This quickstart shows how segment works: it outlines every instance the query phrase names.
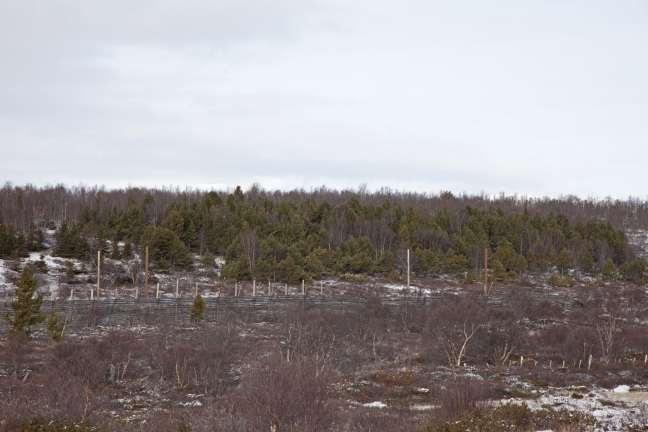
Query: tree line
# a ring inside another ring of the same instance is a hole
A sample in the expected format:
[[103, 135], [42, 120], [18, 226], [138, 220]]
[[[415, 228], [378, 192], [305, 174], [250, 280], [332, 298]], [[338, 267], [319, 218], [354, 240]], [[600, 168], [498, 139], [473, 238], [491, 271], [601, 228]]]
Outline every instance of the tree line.
[[[4, 186], [0, 210], [0, 257], [16, 256], [38, 248], [43, 228], [56, 228], [57, 245], [55, 255], [88, 259], [100, 248], [115, 258], [128, 257], [148, 245], [153, 265], [159, 270], [189, 267], [193, 261], [192, 253], [208, 258], [218, 255], [226, 258], [223, 277], [241, 280], [248, 279], [294, 281], [344, 274], [398, 274], [404, 272], [406, 250], [410, 248], [412, 270], [416, 275], [461, 274], [474, 278], [482, 271], [485, 253], [490, 254], [490, 267], [497, 279], [513, 279], [527, 273], [554, 270], [564, 274], [572, 268], [592, 274], [618, 275], [639, 281], [643, 278], [645, 264], [633, 256], [621, 226], [599, 216], [599, 210], [583, 211], [587, 207], [567, 200], [558, 204], [552, 201], [512, 201], [505, 197], [487, 202], [477, 197], [456, 197], [448, 192], [433, 196], [388, 192], [337, 192], [324, 189], [312, 191], [268, 192], [255, 187], [245, 192], [238, 186], [233, 192], [211, 192], [132, 189], [112, 191], [56, 188], [26, 189]], [[31, 222], [11, 223], [11, 214], [28, 201], [32, 204]], [[46, 192], [63, 196], [63, 215], [49, 207], [52, 203]], [[19, 204], [5, 205], [11, 194]], [[627, 202], [628, 208], [643, 208], [641, 204]], [[620, 212], [619, 205], [607, 207]], [[563, 213], [552, 210], [567, 209]]]

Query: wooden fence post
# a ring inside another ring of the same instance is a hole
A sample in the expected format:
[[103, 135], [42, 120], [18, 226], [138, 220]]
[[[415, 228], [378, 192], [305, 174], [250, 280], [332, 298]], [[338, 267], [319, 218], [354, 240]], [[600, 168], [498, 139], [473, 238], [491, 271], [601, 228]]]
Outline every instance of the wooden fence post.
[[484, 250], [484, 295], [488, 295], [489, 294], [488, 283], [488, 248], [487, 246]]
[[101, 250], [98, 250], [97, 253], [97, 294], [99, 297], [99, 294], [101, 286]]
[[148, 245], [146, 246], [145, 247], [145, 276], [144, 295], [148, 297], [149, 274], [149, 249]]
[[409, 292], [410, 284], [410, 250], [408, 247], [407, 252], [407, 288]]

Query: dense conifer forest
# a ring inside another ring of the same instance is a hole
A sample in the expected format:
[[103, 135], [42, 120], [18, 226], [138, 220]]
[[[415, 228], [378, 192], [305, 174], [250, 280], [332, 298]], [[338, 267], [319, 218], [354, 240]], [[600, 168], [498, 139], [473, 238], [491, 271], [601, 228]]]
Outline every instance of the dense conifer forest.
[[[478, 275], [487, 249], [491, 255], [491, 267], [499, 280], [516, 279], [530, 272], [554, 271], [564, 273], [571, 269], [593, 274], [620, 272], [627, 279], [643, 278], [644, 262], [635, 258], [623, 230], [648, 225], [648, 204], [640, 201], [585, 200], [569, 197], [558, 199], [532, 199], [516, 197], [456, 196], [448, 192], [432, 195], [402, 193], [386, 190], [370, 193], [361, 188], [356, 191], [335, 191], [322, 188], [308, 192], [300, 190], [287, 192], [265, 191], [256, 186], [244, 192], [239, 186], [230, 192], [132, 188], [124, 190], [78, 187], [18, 187], [6, 185], [0, 191], [0, 257], [20, 256], [40, 248], [43, 229], [57, 230], [56, 256], [89, 259], [98, 248], [118, 258], [149, 246], [153, 263], [158, 270], [185, 268], [191, 264], [193, 253], [204, 257], [223, 256], [227, 262], [222, 275], [228, 278], [293, 281], [345, 274], [399, 274], [404, 270], [406, 249], [412, 250], [412, 271], [417, 275], [461, 274], [468, 278]], [[123, 248], [111, 248], [122, 241]]]

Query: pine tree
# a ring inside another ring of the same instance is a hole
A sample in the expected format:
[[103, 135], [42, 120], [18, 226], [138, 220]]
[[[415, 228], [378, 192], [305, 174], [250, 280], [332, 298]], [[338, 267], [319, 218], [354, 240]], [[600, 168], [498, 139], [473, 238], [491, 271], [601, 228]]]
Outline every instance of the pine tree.
[[26, 266], [23, 270], [20, 277], [17, 282], [16, 297], [11, 304], [11, 308], [14, 312], [6, 317], [9, 322], [13, 331], [19, 333], [29, 336], [31, 327], [42, 322], [44, 318], [41, 314], [40, 310], [42, 302], [42, 297], [36, 294], [36, 280], [30, 266]]
[[203, 299], [199, 293], [195, 298], [191, 308], [190, 317], [192, 321], [197, 322], [204, 320], [204, 315], [205, 303]]
[[63, 338], [63, 333], [65, 324], [53, 310], [49, 315], [47, 319], [47, 327], [48, 333], [51, 339], [56, 342], [60, 342]]
[[609, 258], [607, 258], [604, 262], [601, 268], [601, 272], [604, 280], [612, 280], [615, 278], [617, 269], [616, 268], [613, 261]]

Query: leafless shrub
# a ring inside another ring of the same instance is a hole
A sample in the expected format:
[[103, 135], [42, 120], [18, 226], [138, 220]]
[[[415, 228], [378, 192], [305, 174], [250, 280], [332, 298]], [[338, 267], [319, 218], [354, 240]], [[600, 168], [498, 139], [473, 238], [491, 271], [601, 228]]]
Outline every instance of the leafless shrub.
[[47, 421], [57, 421], [82, 422], [91, 418], [101, 404], [101, 400], [93, 390], [84, 383], [82, 379], [64, 371], [60, 373], [52, 373], [46, 371], [42, 373], [33, 373], [21, 379], [10, 377], [0, 378], [0, 431], [18, 430], [18, 425], [27, 420], [39, 419]]
[[4, 369], [5, 374], [23, 377], [27, 372], [29, 362], [35, 351], [35, 344], [30, 342], [23, 334], [11, 332], [4, 342], [0, 342], [0, 370]]
[[413, 416], [410, 410], [401, 410], [394, 412], [391, 409], [389, 413], [376, 413], [375, 410], [370, 411], [366, 410], [358, 410], [348, 415], [348, 418], [344, 418], [339, 421], [346, 425], [341, 430], [351, 432], [382, 432], [386, 431], [393, 432], [407, 432], [419, 430], [418, 420]]
[[305, 357], [314, 359], [320, 366], [333, 366], [343, 370], [350, 371], [363, 363], [375, 360], [381, 356], [388, 356], [383, 343], [389, 321], [379, 318], [385, 311], [378, 308], [368, 312], [364, 309], [346, 311], [298, 310], [289, 311], [282, 324], [281, 331], [281, 350], [287, 360]]
[[445, 384], [447, 388], [439, 393], [439, 399], [442, 409], [442, 417], [452, 420], [460, 417], [467, 412], [479, 408], [479, 403], [489, 396], [489, 389], [487, 385], [481, 381], [463, 378], [458, 378]]
[[439, 360], [438, 353], [443, 353], [448, 366], [460, 366], [468, 354], [471, 345], [483, 325], [485, 317], [482, 307], [472, 300], [459, 298], [461, 299], [451, 300], [445, 302], [431, 311], [424, 339], [428, 355]]
[[86, 386], [93, 388], [106, 384], [114, 383], [127, 378], [138, 377], [137, 364], [134, 360], [142, 351], [142, 342], [130, 332], [124, 331], [116, 331], [100, 338], [91, 338], [81, 341], [67, 340], [55, 346], [48, 360], [46, 368], [53, 374], [68, 373], [76, 377]]
[[244, 379], [237, 393], [237, 411], [242, 418], [246, 420], [248, 431], [324, 431], [332, 430], [335, 410], [331, 402], [333, 375], [329, 370], [319, 370], [314, 360], [305, 358], [287, 363], [282, 356], [274, 355]]
[[586, 362], [590, 354], [597, 355], [598, 351], [598, 341], [596, 333], [591, 327], [580, 325], [558, 325], [543, 329], [538, 338], [536, 346], [541, 347], [544, 355], [561, 360], [571, 361], [578, 360]]
[[177, 390], [184, 390], [192, 388], [207, 394], [215, 394], [221, 392], [228, 382], [232, 380], [231, 368], [232, 364], [243, 349], [240, 339], [233, 329], [223, 328], [216, 329], [204, 329], [184, 334], [180, 333], [160, 334], [147, 343], [149, 351], [149, 363], [159, 379], [173, 385]]
[[482, 329], [480, 335], [472, 344], [472, 358], [476, 361], [501, 366], [507, 365], [513, 354], [517, 351], [521, 350], [526, 346], [525, 335], [525, 329], [514, 321], [496, 321], [485, 325]]
[[618, 331], [617, 320], [614, 315], [610, 315], [607, 319], [601, 320], [596, 326], [596, 330], [601, 352], [601, 360], [606, 363], [609, 362], [614, 349]]

